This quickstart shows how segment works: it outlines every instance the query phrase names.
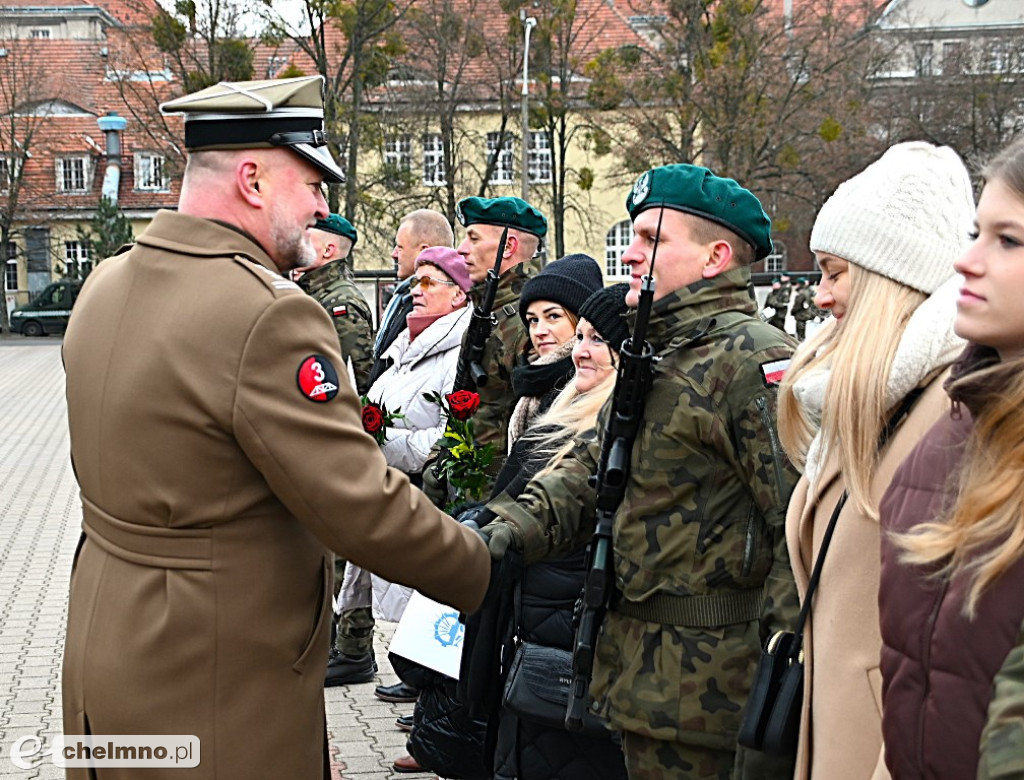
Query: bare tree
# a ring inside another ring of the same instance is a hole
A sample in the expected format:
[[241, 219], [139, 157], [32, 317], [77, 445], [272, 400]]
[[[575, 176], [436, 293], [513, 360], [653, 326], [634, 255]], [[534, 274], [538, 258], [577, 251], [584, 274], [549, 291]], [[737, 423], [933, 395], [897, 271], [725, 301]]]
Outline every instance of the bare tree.
[[[47, 67], [47, 61], [33, 41], [0, 37], [0, 47], [5, 53], [0, 59], [0, 264], [5, 272], [18, 225], [24, 222], [33, 205], [43, 202], [46, 194], [35, 185], [35, 155], [44, 156], [46, 125], [53, 111], [53, 101], [67, 98], [63, 75]], [[0, 289], [0, 332], [9, 332], [9, 316], [5, 294]]]

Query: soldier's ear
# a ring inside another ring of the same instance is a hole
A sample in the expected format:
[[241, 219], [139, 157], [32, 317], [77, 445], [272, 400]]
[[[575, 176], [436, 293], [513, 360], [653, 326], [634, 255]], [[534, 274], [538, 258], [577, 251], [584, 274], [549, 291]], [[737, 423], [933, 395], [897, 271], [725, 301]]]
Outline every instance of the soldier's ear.
[[702, 272], [703, 278], [712, 278], [733, 267], [732, 261], [734, 256], [732, 247], [728, 241], [722, 240], [713, 241], [709, 246], [709, 256], [704, 265]]
[[239, 160], [235, 170], [235, 184], [241, 198], [250, 205], [256, 208], [263, 208], [264, 202], [260, 190], [260, 179], [262, 175], [262, 168], [255, 159], [246, 157]]

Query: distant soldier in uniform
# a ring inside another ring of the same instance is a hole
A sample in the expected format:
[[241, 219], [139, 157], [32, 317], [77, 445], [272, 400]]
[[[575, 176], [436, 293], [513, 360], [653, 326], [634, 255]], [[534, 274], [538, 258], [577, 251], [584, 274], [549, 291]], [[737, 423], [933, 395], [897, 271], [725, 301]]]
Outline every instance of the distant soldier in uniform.
[[777, 280], [773, 282], [771, 291], [768, 295], [765, 302], [765, 307], [773, 309], [768, 319], [769, 324], [783, 331], [785, 330], [785, 321], [787, 312], [788, 300], [787, 296], [783, 293], [782, 288], [781, 281]]
[[793, 287], [790, 276], [786, 274], [782, 274], [780, 277], [780, 287], [783, 304], [787, 309], [791, 299]]
[[[663, 778], [790, 778], [793, 764], [737, 747], [736, 740], [762, 645], [775, 630], [791, 627], [798, 608], [786, 547], [784, 521], [788, 499], [798, 475], [780, 448], [775, 430], [776, 388], [794, 348], [792, 340], [760, 319], [748, 292], [751, 263], [771, 253], [770, 222], [756, 198], [733, 181], [693, 165], [669, 165], [643, 173], [626, 199], [635, 237], [622, 258], [633, 276], [626, 303], [636, 306], [642, 274], [649, 274], [656, 244], [655, 293], [648, 338], [660, 359], [633, 454], [626, 496], [615, 517], [613, 544], [617, 591], [599, 637], [592, 686], [595, 711], [621, 732], [631, 780]], [[593, 531], [595, 492], [587, 480], [597, 469], [601, 443], [594, 438], [577, 441], [572, 454], [552, 470], [535, 478], [515, 502], [503, 495], [487, 506], [501, 518], [482, 528], [495, 558], [511, 545], [523, 552], [526, 564], [570, 550]]]
[[[490, 559], [478, 535], [437, 511], [400, 471], [389, 469], [375, 441], [362, 430], [359, 401], [349, 384], [329, 315], [282, 274], [315, 263], [309, 228], [329, 215], [321, 186], [344, 179], [324, 144], [321, 76], [222, 84], [165, 104], [167, 112], [184, 112], [187, 162], [177, 211], [160, 211], [129, 251], [103, 261], [85, 283], [63, 345], [72, 460], [81, 492], [84, 528], [73, 566], [62, 680], [64, 732], [69, 735], [190, 734], [201, 741], [201, 764], [187, 771], [189, 778], [329, 778], [323, 677], [328, 651], [332, 579], [330, 551], [468, 612], [480, 606], [488, 584]], [[99, 767], [67, 770], [72, 780], [119, 780], [140, 776], [140, 770]], [[181, 770], [149, 768], [145, 777], [175, 779]]]
[[[516, 197], [485, 198], [469, 197], [460, 201], [457, 207], [457, 218], [466, 231], [466, 236], [456, 249], [465, 259], [469, 275], [474, 284], [471, 293], [474, 305], [479, 305], [488, 271], [494, 267], [501, 235], [505, 227], [509, 228], [499, 269], [499, 282], [492, 310], [496, 323], [486, 344], [482, 366], [488, 377], [487, 385], [476, 389], [480, 396], [480, 406], [473, 419], [478, 444], [494, 443], [495, 456], [488, 471], [493, 477], [498, 474], [506, 458], [508, 425], [515, 403], [511, 380], [512, 371], [528, 337], [523, 321], [518, 315], [519, 296], [526, 281], [540, 271], [540, 262], [534, 257], [547, 230], [546, 219], [536, 208]], [[436, 503], [443, 506], [446, 499], [433, 476], [433, 458], [424, 469], [424, 489]]]
[[396, 287], [380, 321], [373, 349], [373, 366], [370, 379], [370, 386], [387, 368], [389, 363], [384, 361], [383, 355], [406, 326], [406, 318], [413, 308], [410, 280], [415, 270], [415, 261], [420, 252], [431, 246], [454, 247], [454, 236], [452, 228], [446, 217], [438, 212], [427, 209], [420, 209], [409, 213], [402, 219], [396, 232], [395, 245], [391, 256], [395, 264], [396, 276], [400, 282]]
[[331, 317], [340, 343], [343, 359], [351, 361], [358, 391], [362, 395], [370, 388], [369, 380], [372, 368], [373, 318], [370, 307], [356, 285], [347, 259], [358, 238], [357, 231], [348, 220], [337, 214], [329, 214], [326, 219], [318, 220], [310, 235], [317, 254], [316, 264], [305, 270], [297, 282], [300, 287], [320, 303]]
[[810, 286], [807, 279], [801, 277], [797, 281], [797, 290], [792, 307], [792, 315], [795, 321], [796, 336], [799, 341], [804, 341], [806, 334], [806, 324], [816, 316], [818, 311], [814, 304], [814, 288]]

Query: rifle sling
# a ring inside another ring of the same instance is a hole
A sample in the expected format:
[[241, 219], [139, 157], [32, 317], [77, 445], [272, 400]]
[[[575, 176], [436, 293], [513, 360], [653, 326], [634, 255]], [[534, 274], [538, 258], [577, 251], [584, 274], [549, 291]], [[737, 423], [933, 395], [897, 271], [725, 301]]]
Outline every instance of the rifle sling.
[[612, 611], [623, 616], [651, 623], [697, 628], [710, 628], [743, 623], [761, 618], [763, 605], [763, 588], [729, 591], [714, 594], [682, 596], [658, 592], [642, 602], [626, 601], [618, 592], [611, 607]]

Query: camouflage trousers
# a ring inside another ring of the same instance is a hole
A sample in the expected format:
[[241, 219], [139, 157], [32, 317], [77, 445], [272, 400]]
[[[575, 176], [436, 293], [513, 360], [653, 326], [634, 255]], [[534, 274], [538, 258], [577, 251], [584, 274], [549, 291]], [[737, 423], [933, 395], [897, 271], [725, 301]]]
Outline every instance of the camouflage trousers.
[[629, 780], [728, 780], [732, 778], [736, 754], [730, 750], [716, 750], [693, 745], [642, 736], [632, 732], [623, 732], [623, 748]]
[[[374, 621], [371, 607], [346, 610], [336, 617], [332, 632], [335, 647], [344, 654], [355, 657], [373, 653], [373, 637]], [[346, 561], [335, 555], [334, 566], [334, 594], [336, 598], [340, 592], [345, 573]]]

